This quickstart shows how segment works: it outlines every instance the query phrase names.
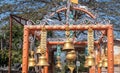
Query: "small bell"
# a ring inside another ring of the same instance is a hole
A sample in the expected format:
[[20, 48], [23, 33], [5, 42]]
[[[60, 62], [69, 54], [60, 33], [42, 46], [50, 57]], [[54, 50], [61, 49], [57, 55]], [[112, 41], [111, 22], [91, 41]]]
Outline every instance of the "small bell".
[[37, 66], [41, 66], [41, 67], [45, 66], [49, 66], [49, 65], [45, 56], [43, 55], [39, 57], [39, 61], [37, 65]]
[[41, 54], [41, 49], [39, 45], [36, 51], [37, 54]]
[[87, 62], [86, 60], [84, 66], [85, 67], [87, 68], [88, 67]]
[[72, 42], [68, 39], [65, 41], [65, 43], [63, 47], [63, 51], [69, 50], [73, 50], [74, 48], [74, 46]]
[[35, 59], [33, 58], [29, 58], [29, 64], [28, 62], [29, 67], [34, 67], [36, 63], [35, 64]]
[[103, 67], [107, 68], [108, 66], [108, 62], [107, 64], [108, 59], [106, 57], [103, 61]]
[[95, 64], [95, 60], [93, 56], [89, 55], [86, 59], [86, 63], [88, 66], [89, 67], [96, 65]]
[[98, 68], [99, 66], [101, 69], [102, 65], [102, 60], [100, 60], [98, 64]]
[[56, 69], [57, 68], [61, 69], [62, 68], [61, 63], [60, 61], [57, 61], [56, 65]]
[[30, 67], [34, 67], [36, 63], [35, 62], [34, 55], [34, 51], [30, 51], [30, 56], [28, 66]]
[[66, 56], [66, 59], [70, 61], [75, 61], [76, 57], [76, 54], [74, 50], [73, 50], [69, 52], [68, 52]]

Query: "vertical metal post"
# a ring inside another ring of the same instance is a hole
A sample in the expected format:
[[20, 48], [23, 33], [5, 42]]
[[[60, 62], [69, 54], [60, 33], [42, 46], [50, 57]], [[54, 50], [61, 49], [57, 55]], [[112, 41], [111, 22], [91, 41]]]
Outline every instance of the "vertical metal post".
[[[48, 63], [49, 57], [49, 53], [48, 46], [47, 44], [46, 55], [47, 61]], [[48, 73], [48, 66], [46, 66], [45, 68], [44, 66], [45, 73]]]
[[107, 51], [108, 55], [108, 73], [114, 73], [114, 58], [113, 45], [114, 44], [113, 39], [113, 28], [114, 27], [110, 26], [107, 31], [107, 41], [108, 53]]
[[42, 73], [46, 73], [45, 72], [44, 66], [43, 68], [41, 68]]
[[9, 61], [8, 65], [9, 65], [8, 69], [8, 73], [11, 73], [11, 58], [12, 54], [11, 56], [12, 44], [12, 19], [11, 14], [9, 19], [10, 21], [9, 28], [10, 32], [9, 43]]
[[54, 66], [53, 68], [54, 64], [51, 62], [54, 62], [54, 51], [50, 51], [52, 52], [48, 51], [51, 53], [51, 59], [50, 57], [51, 63], [50, 61], [51, 65], [51, 69], [50, 67], [51, 71], [50, 73], [53, 73], [54, 71]]
[[[77, 62], [78, 60], [78, 50], [77, 52]], [[77, 67], [77, 73], [78, 73], [78, 65]]]
[[28, 56], [29, 50], [28, 52], [29, 44], [29, 29], [28, 28], [24, 26], [24, 30], [23, 43], [23, 50], [22, 63], [22, 73], [28, 73]]
[[[100, 45], [99, 43], [97, 47], [98, 47], [98, 48], [97, 52], [98, 50], [97, 59], [97, 65], [99, 62], [101, 57], [100, 54], [101, 56]], [[96, 68], [99, 70], [97, 70], [98, 72], [96, 73], [101, 73], [101, 68], [100, 67]]]

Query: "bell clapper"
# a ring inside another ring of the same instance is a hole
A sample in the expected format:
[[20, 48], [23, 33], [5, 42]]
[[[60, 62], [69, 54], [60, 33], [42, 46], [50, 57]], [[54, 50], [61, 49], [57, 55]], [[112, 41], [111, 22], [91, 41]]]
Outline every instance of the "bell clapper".
[[75, 68], [75, 66], [73, 62], [69, 62], [68, 65], [69, 70], [70, 68], [71, 73], [73, 73], [73, 72]]

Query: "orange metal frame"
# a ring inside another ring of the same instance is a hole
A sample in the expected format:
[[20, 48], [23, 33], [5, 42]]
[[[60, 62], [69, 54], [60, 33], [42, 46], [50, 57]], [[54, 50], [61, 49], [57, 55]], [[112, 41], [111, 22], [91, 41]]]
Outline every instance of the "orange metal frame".
[[[91, 27], [93, 30], [97, 30], [99, 31], [103, 30], [107, 31], [107, 39], [108, 55], [108, 73], [114, 73], [114, 60], [113, 56], [114, 58], [113, 49], [113, 43], [114, 45], [113, 38], [113, 29], [112, 25], [102, 25], [98, 24], [96, 25], [83, 25], [85, 26], [81, 25], [69, 25], [71, 26], [63, 25], [65, 26], [57, 25], [52, 26], [50, 25], [45, 25], [45, 29], [48, 31], [51, 30], [55, 31], [53, 30], [59, 30], [63, 31], [67, 28], [65, 27], [69, 27], [70, 30], [81, 30], [85, 31], [83, 30], [89, 30], [87, 29]], [[28, 54], [29, 46], [29, 42], [28, 38], [29, 38], [30, 31], [41, 30], [43, 26], [44, 25], [25, 25], [24, 27], [24, 31], [23, 46], [23, 50], [22, 65], [22, 73], [28, 73]], [[64, 42], [55, 41], [53, 42], [48, 42], [48, 45], [51, 45], [64, 44]], [[87, 45], [87, 42], [85, 41], [83, 42], [76, 42], [73, 44]], [[88, 71], [90, 71], [90, 73], [95, 73], [95, 68], [92, 68]], [[44, 69], [44, 73], [48, 73], [48, 67], [45, 67]], [[49, 52], [46, 52], [46, 58], [49, 59]], [[93, 42], [96, 44], [97, 44], [101, 43], [98, 41]], [[99, 72], [97, 73], [101, 73], [101, 69], [99, 67], [98, 70]], [[99, 55], [97, 56], [98, 58], [99, 61]], [[47, 50], [49, 51], [49, 47]], [[98, 48], [100, 47], [99, 45]]]

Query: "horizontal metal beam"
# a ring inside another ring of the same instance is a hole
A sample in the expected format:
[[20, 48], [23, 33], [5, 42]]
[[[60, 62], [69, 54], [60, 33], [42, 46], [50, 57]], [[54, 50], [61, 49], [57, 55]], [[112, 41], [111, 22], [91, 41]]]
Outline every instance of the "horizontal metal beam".
[[101, 24], [93, 25], [89, 24], [91, 25], [87, 25], [83, 24], [84, 25], [68, 25], [70, 26], [66, 25], [62, 25], [64, 26], [58, 25], [44, 25], [46, 26], [42, 25], [25, 25], [25, 27], [26, 27], [30, 30], [41, 30], [43, 27], [47, 30], [66, 30], [67, 26], [69, 29], [70, 30], [82, 30], [80, 31], [89, 30], [87, 29], [92, 28], [94, 30], [106, 30], [111, 26], [113, 25], [105, 25]]
[[[66, 42], [62, 41], [48, 41], [48, 43], [46, 44], [53, 45], [62, 45]], [[87, 41], [83, 41], [81, 42], [75, 42], [72, 44], [80, 45], [84, 46], [87, 45]], [[96, 41], [94, 43], [95, 45], [99, 43], [100, 42]]]

